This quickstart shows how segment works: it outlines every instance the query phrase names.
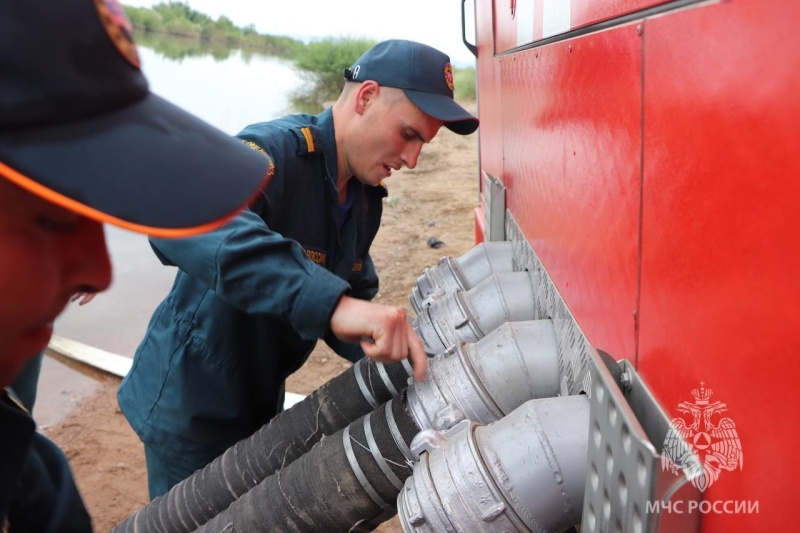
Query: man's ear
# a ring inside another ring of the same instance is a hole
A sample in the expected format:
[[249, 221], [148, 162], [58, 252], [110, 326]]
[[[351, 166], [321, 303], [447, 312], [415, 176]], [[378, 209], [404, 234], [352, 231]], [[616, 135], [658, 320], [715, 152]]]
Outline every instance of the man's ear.
[[368, 80], [361, 83], [357, 91], [356, 96], [355, 109], [358, 114], [363, 114], [368, 106], [380, 93], [380, 86], [374, 81]]

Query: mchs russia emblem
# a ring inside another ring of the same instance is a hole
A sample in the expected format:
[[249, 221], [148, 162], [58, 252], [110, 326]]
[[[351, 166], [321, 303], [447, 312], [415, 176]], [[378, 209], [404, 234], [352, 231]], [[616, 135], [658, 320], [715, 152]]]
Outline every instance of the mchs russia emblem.
[[662, 469], [677, 473], [681, 470], [696, 488], [703, 492], [716, 481], [723, 470], [731, 471], [743, 468], [743, 452], [736, 428], [732, 419], [723, 415], [727, 410], [726, 403], [709, 401], [714, 392], [701, 382], [700, 387], [691, 391], [694, 402], [681, 402], [676, 409], [684, 415], [672, 419], [664, 444], [661, 461]]

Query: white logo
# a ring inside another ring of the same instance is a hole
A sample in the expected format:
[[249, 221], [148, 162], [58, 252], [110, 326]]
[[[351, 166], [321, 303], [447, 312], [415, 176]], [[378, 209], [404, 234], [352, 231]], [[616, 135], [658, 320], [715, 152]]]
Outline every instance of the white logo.
[[352, 79], [354, 80], [358, 79], [358, 77], [360, 70], [360, 65], [356, 65], [352, 72]]
[[678, 410], [683, 413], [692, 415], [692, 419], [687, 421], [684, 417], [677, 417], [672, 420], [667, 434], [665, 438], [661, 461], [662, 470], [669, 470], [674, 473], [682, 470], [694, 486], [702, 492], [717, 480], [722, 470], [732, 471], [743, 468], [743, 453], [734, 422], [729, 417], [719, 418], [715, 416], [728, 410], [726, 404], [719, 402], [710, 403], [709, 400], [713, 393], [712, 389], [706, 389], [702, 381], [699, 389], [694, 389], [690, 392], [695, 399], [695, 403], [681, 402], [678, 406]]

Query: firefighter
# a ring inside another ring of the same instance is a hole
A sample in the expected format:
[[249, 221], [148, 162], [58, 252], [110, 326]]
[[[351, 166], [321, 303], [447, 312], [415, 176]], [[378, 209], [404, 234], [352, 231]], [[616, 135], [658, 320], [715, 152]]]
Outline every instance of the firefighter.
[[[270, 159], [151, 94], [139, 67], [138, 55], [123, 10], [114, 0], [63, 0], [44, 2], [0, 2], [0, 200], [0, 429], [0, 529], [4, 532], [91, 532], [91, 521], [78, 492], [65, 457], [55, 444], [35, 431], [35, 422], [7, 389], [24, 365], [48, 344], [55, 319], [75, 293], [104, 291], [111, 283], [111, 269], [102, 224], [107, 221], [134, 231], [164, 236], [189, 235], [233, 217], [266, 181]], [[202, 191], [187, 202], [185, 190], [194, 188]], [[220, 169], [228, 170], [224, 184]]]
[[383, 180], [402, 167], [414, 168], [423, 145], [431, 141], [443, 125], [459, 134], [471, 134], [478, 126], [478, 120], [454, 101], [452, 69], [447, 55], [424, 44], [392, 39], [373, 46], [345, 71], [345, 85], [336, 103], [318, 115], [294, 115], [246, 127], [238, 136], [255, 150], [269, 153], [275, 164], [272, 182], [250, 209], [219, 231], [188, 239], [150, 241], [162, 263], [179, 267], [173, 287], [157, 309], [135, 354], [133, 366], [118, 390], [119, 406], [144, 444], [150, 497], [154, 499], [263, 426], [283, 408], [285, 379], [303, 364], [319, 338], [324, 340], [340, 355], [354, 362], [365, 354], [380, 361], [396, 360], [410, 352], [416, 376], [422, 379], [427, 357], [402, 308], [368, 303], [378, 292], [378, 277], [368, 251], [381, 223], [382, 201], [387, 195]]

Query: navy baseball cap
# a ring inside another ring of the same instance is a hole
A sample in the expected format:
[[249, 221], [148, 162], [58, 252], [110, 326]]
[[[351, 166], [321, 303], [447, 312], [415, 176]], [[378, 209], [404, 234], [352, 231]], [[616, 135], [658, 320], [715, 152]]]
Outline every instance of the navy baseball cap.
[[479, 120], [453, 100], [454, 83], [452, 67], [448, 56], [436, 49], [421, 43], [405, 40], [388, 40], [379, 43], [368, 50], [344, 73], [345, 80], [359, 82], [372, 80], [381, 85], [402, 89], [408, 98], [426, 114], [443, 121], [446, 127], [457, 134], [465, 135], [473, 133], [479, 127]]
[[188, 236], [215, 228], [239, 212], [266, 183], [273, 169], [271, 158], [151, 93], [141, 69], [130, 23], [117, 0], [15, 0], [0, 3], [0, 176], [35, 194], [89, 218], [160, 237]]

